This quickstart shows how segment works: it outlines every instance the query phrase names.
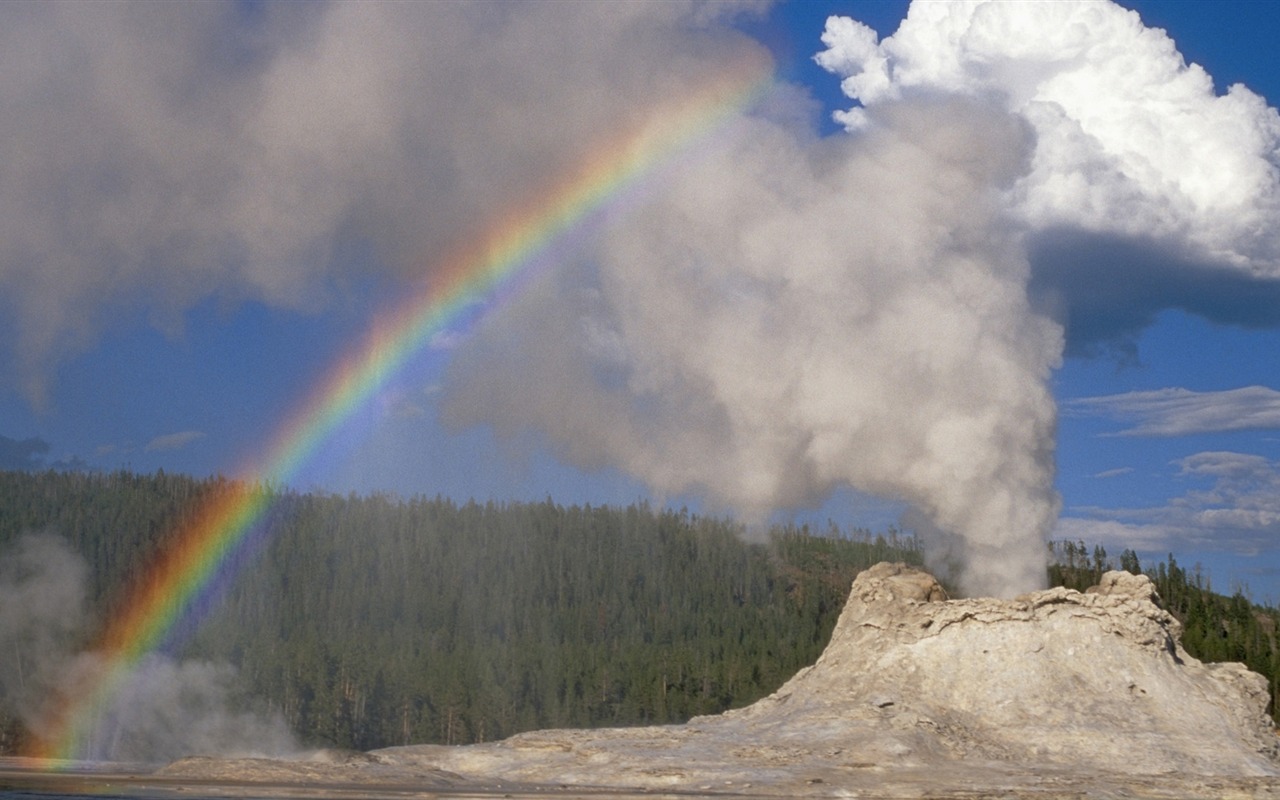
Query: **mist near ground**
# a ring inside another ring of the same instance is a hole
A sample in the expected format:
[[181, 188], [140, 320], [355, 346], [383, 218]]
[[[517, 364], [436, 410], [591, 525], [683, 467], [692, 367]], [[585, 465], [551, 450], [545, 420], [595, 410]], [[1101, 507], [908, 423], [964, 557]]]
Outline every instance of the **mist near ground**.
[[[302, 749], [280, 715], [254, 708], [249, 702], [233, 666], [194, 659], [177, 660], [160, 653], [149, 653], [133, 666], [123, 683], [92, 711], [91, 722], [83, 726], [75, 757], [93, 760], [162, 763], [187, 755], [239, 755], [288, 756]], [[101, 686], [103, 670], [115, 669], [88, 645], [94, 624], [86, 609], [87, 564], [60, 536], [50, 532], [23, 535], [0, 553], [0, 704], [17, 714], [35, 736], [58, 737], [67, 732], [58, 728], [60, 705], [65, 698], [79, 698], [86, 687]]]

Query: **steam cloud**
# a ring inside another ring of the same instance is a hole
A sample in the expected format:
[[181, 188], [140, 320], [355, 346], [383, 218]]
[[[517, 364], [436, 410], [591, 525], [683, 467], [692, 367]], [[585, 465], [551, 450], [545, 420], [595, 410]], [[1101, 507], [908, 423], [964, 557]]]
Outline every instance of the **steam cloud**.
[[179, 332], [184, 309], [211, 296], [232, 302], [253, 300], [291, 309], [316, 310], [376, 280], [416, 280], [441, 247], [568, 167], [603, 131], [626, 126], [734, 53], [764, 49], [721, 22], [759, 3], [607, 3], [251, 4], [226, 2], [158, 7], [147, 4], [13, 4], [0, 9], [0, 96], [8, 111], [0, 121], [0, 304], [16, 347], [4, 353], [29, 396], [42, 403], [49, 362], [88, 347], [100, 328], [141, 306], [160, 327]]
[[[236, 707], [236, 671], [228, 665], [189, 660], [180, 662], [152, 653], [135, 668], [124, 686], [99, 713], [84, 741], [81, 757], [101, 760], [161, 762], [192, 754], [223, 755], [285, 755], [299, 752], [299, 745], [279, 715], [264, 715]], [[48, 533], [23, 536], [0, 555], [0, 707], [19, 716], [36, 735], [51, 735], [50, 702], [84, 682], [92, 683], [103, 666], [98, 655], [82, 649], [87, 616], [85, 606], [86, 564], [60, 537]]]
[[[1059, 511], [1053, 484], [1054, 407], [1046, 382], [1064, 354], [1125, 349], [1161, 308], [1180, 307], [1225, 323], [1280, 325], [1280, 248], [1276, 182], [1280, 116], [1242, 85], [1218, 95], [1203, 69], [1185, 65], [1171, 39], [1112, 2], [1054, 3], [915, 3], [898, 31], [884, 39], [852, 19], [829, 20], [818, 57], [855, 104], [838, 115], [849, 131], [819, 139], [802, 89], [787, 87], [661, 181], [557, 272], [458, 345], [441, 401], [450, 422], [542, 433], [577, 466], [617, 465], [661, 492], [695, 492], [748, 515], [815, 503], [843, 485], [907, 501], [934, 543], [933, 566], [955, 566], [968, 593], [1011, 594], [1041, 584], [1044, 542]], [[665, 3], [384, 4], [12, 5], [0, 10], [0, 97], [13, 112], [0, 118], [0, 288], [12, 370], [38, 400], [49, 362], [88, 345], [99, 328], [142, 304], [160, 325], [179, 329], [183, 310], [209, 296], [315, 310], [377, 281], [417, 281], [436, 249], [573, 162], [601, 132], [623, 126], [727, 59], [764, 49], [731, 24], [757, 4]]]
[[[732, 143], [690, 169], [600, 245], [587, 292], [580, 273], [491, 326], [454, 364], [453, 420], [544, 429], [578, 463], [617, 463], [664, 491], [703, 490], [730, 507], [760, 511], [812, 503], [842, 484], [908, 501], [931, 542], [934, 567], [956, 567], [965, 592], [1007, 595], [1038, 587], [1044, 579], [1044, 543], [1059, 510], [1053, 483], [1054, 407], [1045, 382], [1065, 351], [1120, 347], [1163, 307], [1178, 306], [1219, 318], [1231, 307], [1265, 324], [1280, 321], [1276, 310], [1220, 301], [1251, 288], [1272, 299], [1280, 292], [1275, 173], [1280, 116], [1242, 85], [1218, 97], [1202, 68], [1186, 65], [1167, 36], [1113, 3], [974, 3], [915, 3], [898, 32], [883, 41], [854, 19], [829, 19], [818, 63], [843, 78], [842, 89], [860, 105], [838, 115], [850, 132], [843, 142], [819, 141], [759, 119], [743, 123]], [[564, 315], [563, 297], [574, 297], [576, 314]], [[1148, 291], [1154, 281], [1177, 290]]]
[[[744, 122], [735, 143], [687, 168], [669, 190], [612, 231], [596, 255], [592, 289], [578, 273], [498, 320], [455, 360], [449, 412], [461, 421], [535, 425], [555, 437], [578, 462], [620, 464], [661, 491], [703, 490], [726, 505], [760, 516], [775, 508], [811, 505], [842, 484], [911, 501], [946, 540], [946, 558], [968, 564], [968, 589], [995, 592], [1011, 578], [1018, 587], [1043, 581], [1043, 543], [1035, 536], [1056, 518], [1051, 449], [1055, 412], [1045, 382], [1063, 350], [1059, 326], [1032, 313], [1025, 291], [1030, 269], [1000, 210], [1000, 190], [1025, 171], [1031, 132], [1014, 117], [984, 104], [926, 99], [885, 108], [868, 134], [842, 141], [806, 142], [766, 120]], [[577, 307], [564, 315], [566, 297]]]
[[24, 536], [4, 551], [0, 566], [0, 656], [4, 661], [0, 673], [0, 701], [6, 709], [29, 721], [36, 717], [38, 704], [45, 699], [56, 685], [56, 678], [77, 646], [84, 617], [86, 565], [60, 538], [47, 534]]

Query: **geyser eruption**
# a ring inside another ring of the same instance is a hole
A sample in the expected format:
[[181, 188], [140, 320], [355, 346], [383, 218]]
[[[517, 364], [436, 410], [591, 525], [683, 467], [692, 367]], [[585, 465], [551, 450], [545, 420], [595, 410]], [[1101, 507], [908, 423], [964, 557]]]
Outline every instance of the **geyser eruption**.
[[[1224, 322], [1277, 325], [1280, 269], [1280, 115], [1242, 85], [1218, 95], [1203, 68], [1186, 65], [1168, 36], [1108, 1], [1044, 4], [962, 1], [914, 4], [898, 31], [884, 38], [852, 19], [831, 19], [818, 58], [856, 106], [837, 114], [849, 131], [818, 138], [802, 88], [786, 87], [662, 172], [600, 230], [581, 230], [575, 257], [460, 341], [442, 399], [447, 420], [543, 434], [576, 466], [616, 465], [664, 493], [696, 493], [748, 517], [813, 504], [843, 485], [905, 501], [933, 544], [933, 569], [955, 566], [965, 592], [1008, 595], [1036, 587], [1058, 503], [1053, 488], [1054, 409], [1046, 381], [1062, 356], [1124, 345], [1163, 308], [1178, 307]], [[493, 4], [205, 4], [6, 7], [0, 51], [15, 62], [0, 97], [23, 112], [0, 117], [0, 159], [13, 173], [7, 213], [0, 216], [0, 306], [6, 315], [5, 375], [39, 400], [52, 362], [84, 349], [119, 310], [143, 307], [158, 325], [177, 331], [186, 310], [213, 297], [310, 311], [377, 287], [430, 283], [438, 254], [576, 166], [595, 145], [731, 64], [765, 59], [765, 48], [735, 24], [755, 3]]]
[[[860, 106], [837, 114], [849, 133], [821, 140], [784, 119], [751, 118], [668, 179], [576, 265], [479, 332], [455, 360], [445, 413], [455, 423], [493, 422], [499, 430], [541, 429], [578, 465], [617, 464], [662, 493], [698, 492], [747, 515], [813, 504], [841, 485], [908, 502], [913, 526], [927, 535], [933, 569], [951, 572], [965, 593], [1007, 596], [1041, 587], [1045, 547], [1060, 507], [1053, 487], [1054, 407], [1046, 382], [1068, 346], [1076, 353], [1124, 342], [1169, 305], [1221, 316], [1221, 293], [1197, 293], [1192, 287], [1234, 275], [1238, 286], [1275, 277], [1280, 259], [1276, 219], [1278, 114], [1242, 85], [1219, 97], [1202, 68], [1186, 65], [1167, 36], [1113, 3], [1034, 4], [970, 2], [914, 5], [898, 32], [884, 40], [853, 19], [829, 19], [818, 63], [843, 78], [842, 89]], [[1173, 277], [1184, 290], [1174, 294], [1141, 290]]]
[[[1033, 140], [1027, 125], [985, 102], [928, 97], [877, 110], [866, 133], [820, 143], [801, 139], [767, 120], [744, 120], [733, 139], [693, 163], [607, 235], [593, 257], [594, 274], [566, 273], [553, 303], [532, 299], [488, 328], [457, 360], [449, 409], [457, 422], [496, 420], [546, 429], [578, 461], [617, 463], [664, 493], [698, 489], [741, 513], [812, 504], [842, 484], [909, 501], [941, 532], [940, 561], [962, 564], [964, 590], [983, 594], [1035, 589], [1044, 579], [1044, 537], [1057, 515], [1051, 451], [1055, 409], [1045, 383], [1062, 350], [1061, 328], [1033, 312], [1026, 297], [1029, 265], [1001, 205], [1001, 193], [1027, 170]], [[573, 298], [576, 314], [564, 315], [564, 298]], [[515, 336], [511, 328], [539, 331], [537, 336]]]

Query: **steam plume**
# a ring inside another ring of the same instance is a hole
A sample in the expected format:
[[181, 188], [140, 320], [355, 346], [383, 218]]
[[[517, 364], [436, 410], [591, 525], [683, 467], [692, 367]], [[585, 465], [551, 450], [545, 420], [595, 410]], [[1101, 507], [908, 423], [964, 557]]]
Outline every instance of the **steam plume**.
[[[1054, 408], [1045, 382], [1063, 355], [1126, 347], [1162, 308], [1180, 307], [1229, 324], [1280, 325], [1280, 115], [1243, 85], [1218, 94], [1204, 69], [1186, 65], [1170, 38], [1112, 2], [1032, 3], [975, 1], [914, 4], [898, 31], [885, 38], [850, 18], [828, 21], [818, 62], [836, 75], [854, 107], [839, 113], [849, 132], [820, 140], [807, 122], [812, 105], [793, 87], [653, 185], [645, 200], [566, 260], [563, 268], [459, 345], [441, 400], [451, 422], [543, 433], [577, 466], [618, 465], [662, 492], [696, 492], [749, 515], [813, 503], [845, 484], [909, 502], [935, 542], [934, 565], [956, 565], [968, 592], [1009, 594], [1040, 585], [1043, 542], [1058, 511], [1053, 486]], [[47, 364], [86, 345], [117, 314], [143, 306], [158, 325], [179, 330], [184, 309], [210, 296], [315, 310], [370, 282], [415, 282], [443, 244], [565, 168], [595, 139], [726, 60], [762, 48], [728, 23], [755, 3], [605, 3], [62, 5], [0, 6], [0, 100], [14, 112], [0, 117], [0, 299], [11, 370], [38, 401]]]
[[722, 23], [759, 3], [368, 3], [249, 4], [212, 2], [192, 5], [110, 4], [10, 4], [0, 8], [0, 130], [0, 332], [16, 345], [0, 353], [0, 382], [13, 375], [37, 403], [43, 396], [49, 363], [89, 347], [99, 330], [140, 307], [163, 329], [179, 333], [184, 310], [210, 297], [307, 311], [319, 309], [377, 280], [419, 282], [437, 252], [490, 215], [561, 173], [605, 130], [628, 128], [652, 106], [743, 51], [764, 48]]
[[[450, 412], [460, 421], [496, 420], [546, 429], [580, 463], [617, 463], [663, 492], [703, 490], [725, 505], [760, 516], [774, 508], [811, 505], [842, 484], [910, 501], [938, 531], [956, 535], [939, 555], [967, 566], [966, 589], [986, 593], [1043, 581], [1043, 546], [1037, 537], [1057, 516], [1052, 481], [1053, 403], [1044, 385], [1062, 350], [1060, 327], [1032, 313], [1025, 294], [1029, 266], [1000, 207], [1000, 192], [1025, 171], [1032, 141], [1028, 127], [1001, 110], [967, 100], [931, 99], [886, 106], [864, 134], [817, 145], [765, 121], [745, 121], [732, 144], [683, 169], [662, 194], [612, 231], [595, 255], [590, 291], [579, 273], [553, 289], [555, 302], [532, 300], [488, 329], [456, 362]], [[563, 315], [565, 297], [574, 298], [575, 314]]]
[[[236, 673], [229, 665], [190, 660], [180, 662], [152, 653], [135, 669], [124, 686], [98, 714], [78, 756], [100, 760], [161, 762], [192, 754], [286, 755], [301, 749], [281, 718], [238, 708]], [[82, 649], [87, 618], [85, 603], [86, 564], [60, 537], [48, 533], [23, 536], [0, 556], [0, 707], [19, 716], [34, 735], [48, 734], [46, 713], [58, 696], [80, 681], [93, 680], [93, 672], [104, 668], [96, 654]]]
[[[726, 505], [758, 512], [813, 503], [841, 484], [908, 501], [917, 525], [932, 535], [934, 566], [956, 566], [965, 592], [1009, 595], [1043, 582], [1043, 543], [1059, 510], [1053, 484], [1054, 407], [1045, 382], [1065, 352], [1119, 345], [1172, 303], [1210, 315], [1246, 314], [1259, 303], [1223, 304], [1223, 292], [1277, 287], [1276, 184], [1277, 113], [1242, 85], [1218, 97], [1202, 68], [1185, 65], [1168, 37], [1110, 2], [1048, 4], [973, 2], [914, 4], [898, 32], [885, 40], [852, 19], [829, 20], [818, 62], [843, 78], [843, 90], [861, 105], [838, 115], [850, 131], [843, 141], [815, 141], [804, 132], [759, 120], [744, 121], [734, 140], [672, 180], [666, 190], [610, 235], [577, 272], [485, 330], [456, 360], [447, 412], [460, 424], [496, 420], [500, 429], [539, 428], [580, 464], [617, 463], [663, 491], [703, 491]], [[1280, 322], [1275, 308], [1238, 321]], [[1147, 291], [1171, 280], [1178, 292]]]
[[0, 700], [5, 710], [30, 721], [36, 713], [38, 705], [55, 686], [56, 678], [77, 646], [84, 617], [84, 589], [87, 570], [82, 560], [59, 538], [50, 534], [35, 534], [22, 537], [4, 551], [0, 566], [0, 660]]

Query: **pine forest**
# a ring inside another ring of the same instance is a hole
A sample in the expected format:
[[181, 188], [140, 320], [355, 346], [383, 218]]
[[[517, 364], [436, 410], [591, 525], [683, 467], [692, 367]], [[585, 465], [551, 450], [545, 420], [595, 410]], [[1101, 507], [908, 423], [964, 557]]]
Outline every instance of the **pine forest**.
[[[857, 571], [882, 560], [922, 563], [921, 543], [899, 532], [782, 526], [756, 533], [728, 520], [636, 504], [623, 508], [532, 503], [460, 503], [447, 499], [305, 493], [262, 487], [270, 510], [226, 567], [202, 604], [168, 635], [163, 649], [174, 657], [229, 662], [237, 671], [245, 705], [278, 711], [309, 746], [367, 749], [410, 743], [456, 744], [492, 740], [530, 729], [673, 723], [746, 705], [772, 691], [822, 652]], [[233, 488], [230, 481], [180, 476], [46, 471], [0, 473], [0, 553], [27, 533], [46, 532], [62, 537], [87, 563], [85, 647], [100, 622], [200, 507]], [[1184, 646], [1202, 660], [1240, 660], [1278, 686], [1277, 610], [1254, 605], [1242, 595], [1222, 596], [1170, 558], [1147, 568], [1168, 608], [1185, 625]], [[1100, 547], [1056, 542], [1052, 547], [1051, 583], [1084, 589], [1115, 564]], [[12, 702], [0, 697], [0, 753], [17, 752], [29, 734]], [[0, 646], [0, 670], [22, 672], [28, 642]], [[1140, 572], [1136, 555], [1125, 550], [1118, 567]]]

